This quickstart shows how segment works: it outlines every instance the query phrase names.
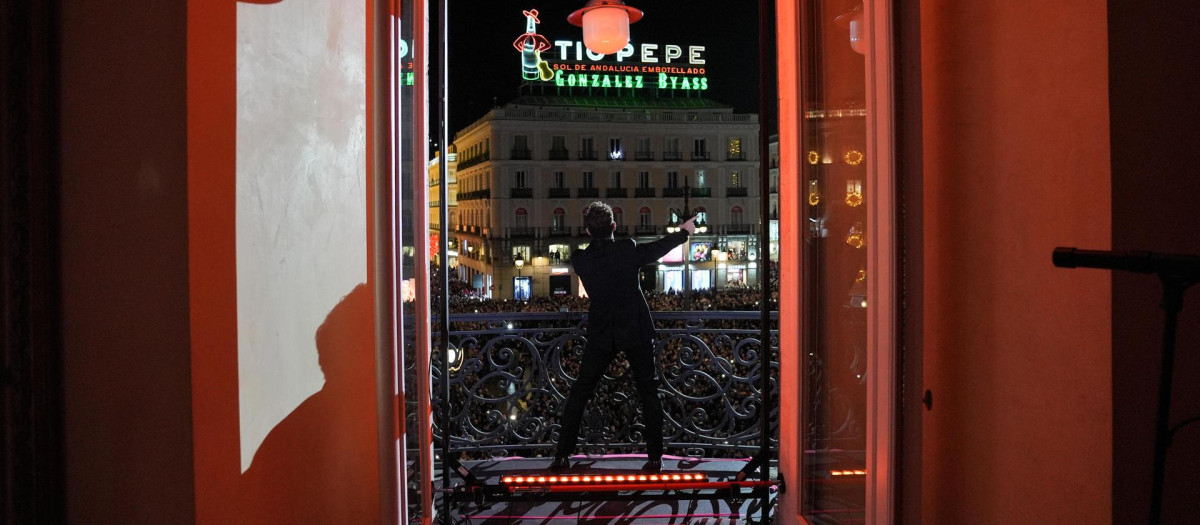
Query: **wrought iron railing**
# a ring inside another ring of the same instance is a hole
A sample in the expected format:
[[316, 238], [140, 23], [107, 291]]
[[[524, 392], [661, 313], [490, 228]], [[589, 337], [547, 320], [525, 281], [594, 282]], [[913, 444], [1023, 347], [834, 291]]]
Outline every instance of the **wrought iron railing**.
[[[550, 454], [558, 439], [560, 412], [577, 373], [586, 339], [586, 315], [580, 312], [455, 314], [451, 318], [449, 347], [451, 355], [449, 430], [452, 451], [471, 457]], [[760, 412], [762, 408], [759, 311], [730, 312], [655, 312], [658, 334], [654, 346], [661, 381], [659, 392], [665, 414], [664, 437], [668, 452], [702, 456], [749, 456], [758, 450], [761, 437]], [[623, 358], [613, 362], [591, 402], [581, 433], [581, 445], [587, 453], [630, 452], [640, 449], [644, 428], [636, 414], [640, 404]], [[777, 407], [778, 331], [772, 325], [771, 342], [772, 405]], [[443, 395], [441, 366], [433, 367], [435, 407]], [[778, 446], [778, 414], [775, 408], [770, 413], [772, 446]], [[435, 416], [435, 443], [440, 443], [446, 422]], [[434, 344], [433, 364], [442, 363]]]

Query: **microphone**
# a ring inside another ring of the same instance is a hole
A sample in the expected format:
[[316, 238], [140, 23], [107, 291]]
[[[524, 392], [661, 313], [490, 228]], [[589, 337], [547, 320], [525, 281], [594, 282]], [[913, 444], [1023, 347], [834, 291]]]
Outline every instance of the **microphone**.
[[1105, 269], [1138, 273], [1152, 273], [1163, 274], [1190, 280], [1200, 280], [1200, 256], [1173, 254], [1161, 254], [1144, 251], [1113, 251], [1083, 250], [1072, 247], [1058, 247], [1053, 251], [1052, 259], [1054, 266], [1064, 268], [1088, 268]]

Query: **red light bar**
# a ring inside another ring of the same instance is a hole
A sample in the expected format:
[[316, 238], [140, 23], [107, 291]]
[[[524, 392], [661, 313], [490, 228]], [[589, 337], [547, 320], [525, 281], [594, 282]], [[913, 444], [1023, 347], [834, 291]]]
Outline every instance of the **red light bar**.
[[606, 475], [536, 476], [502, 476], [501, 481], [502, 485], [527, 487], [542, 486], [581, 485], [589, 485], [596, 486], [612, 484], [627, 485], [631, 484], [636, 485], [659, 485], [666, 483], [684, 482], [689, 483], [704, 483], [709, 481], [706, 473], [665, 473], [663, 474], [626, 474]]

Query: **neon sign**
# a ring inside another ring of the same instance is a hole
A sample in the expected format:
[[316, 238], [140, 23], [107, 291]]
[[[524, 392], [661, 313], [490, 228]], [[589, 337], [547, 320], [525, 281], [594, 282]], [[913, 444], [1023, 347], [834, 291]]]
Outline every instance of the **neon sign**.
[[553, 83], [555, 87], [583, 88], [655, 89], [677, 91], [705, 91], [710, 88], [706, 72], [705, 46], [662, 45], [654, 43], [629, 44], [610, 59], [604, 55], [588, 50], [582, 41], [570, 40], [555, 40], [552, 45], [545, 37], [536, 32], [536, 25], [540, 23], [537, 9], [523, 11], [526, 20], [525, 32], [514, 41], [513, 47], [521, 53], [522, 78], [529, 82]]

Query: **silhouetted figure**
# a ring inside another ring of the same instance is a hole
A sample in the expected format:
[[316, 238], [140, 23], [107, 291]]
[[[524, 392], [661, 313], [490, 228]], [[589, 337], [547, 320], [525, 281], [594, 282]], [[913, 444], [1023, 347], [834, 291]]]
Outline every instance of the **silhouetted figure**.
[[629, 362], [637, 390], [642, 401], [648, 459], [645, 470], [661, 470], [663, 412], [657, 396], [658, 381], [653, 356], [654, 327], [649, 308], [640, 288], [639, 269], [643, 266], [655, 262], [677, 246], [683, 243], [694, 230], [694, 218], [682, 223], [680, 231], [640, 246], [632, 239], [614, 240], [615, 225], [611, 207], [601, 202], [592, 202], [585, 212], [585, 225], [592, 238], [587, 250], [577, 251], [571, 258], [572, 264], [590, 298], [586, 346], [578, 379], [573, 385], [563, 411], [558, 448], [551, 468], [558, 470], [569, 468], [568, 457], [576, 446], [580, 423], [587, 400], [591, 398], [600, 379], [618, 350], [624, 352]]
[[337, 304], [318, 329], [315, 336], [319, 363], [325, 378], [323, 388], [305, 400], [269, 433], [257, 451], [249, 468], [242, 476], [243, 515], [248, 523], [374, 523], [379, 520], [377, 415], [376, 410], [374, 362], [373, 296], [365, 284], [360, 284]]

